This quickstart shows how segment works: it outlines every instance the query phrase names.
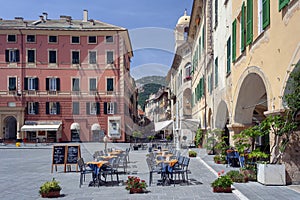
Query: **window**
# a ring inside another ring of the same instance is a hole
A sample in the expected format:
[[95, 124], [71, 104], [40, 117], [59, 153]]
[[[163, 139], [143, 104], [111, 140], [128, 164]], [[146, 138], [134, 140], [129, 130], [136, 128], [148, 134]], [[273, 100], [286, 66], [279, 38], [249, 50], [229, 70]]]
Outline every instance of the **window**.
[[107, 62], [105, 63], [109, 64], [113, 64], [114, 62], [114, 52], [112, 51], [108, 51], [106, 52], [106, 56]]
[[218, 58], [219, 57], [215, 58], [215, 87], [219, 86], [218, 85]]
[[57, 54], [56, 50], [49, 50], [49, 63], [52, 64], [56, 64], [57, 62]]
[[232, 61], [233, 63], [236, 59], [236, 20], [234, 20], [234, 22], [232, 24]]
[[80, 42], [80, 37], [78, 36], [72, 36], [71, 39], [71, 43], [74, 44], [79, 44]]
[[100, 103], [98, 102], [87, 102], [86, 105], [86, 111], [88, 115], [97, 115], [95, 114], [99, 115], [100, 113]]
[[30, 63], [35, 63], [35, 50], [27, 50], [27, 62]]
[[29, 43], [34, 43], [35, 41], [35, 35], [27, 35], [26, 37], [26, 41]]
[[88, 39], [88, 43], [91, 44], [96, 44], [97, 43], [97, 39], [96, 36], [89, 36]]
[[79, 64], [80, 62], [80, 55], [79, 51], [72, 51], [72, 64]]
[[97, 91], [97, 79], [95, 78], [90, 78], [89, 81], [89, 91]]
[[190, 78], [191, 76], [191, 64], [190, 63], [186, 65], [185, 70], [185, 74], [186, 78]]
[[72, 91], [79, 91], [80, 89], [79, 85], [80, 81], [79, 78], [73, 78], [72, 81]]
[[16, 89], [16, 77], [9, 77], [8, 86], [8, 90], [11, 91], [15, 91]]
[[46, 114], [55, 115], [60, 114], [60, 103], [58, 102], [46, 102]]
[[59, 91], [60, 89], [60, 79], [58, 78], [46, 78], [46, 90], [49, 91]]
[[16, 42], [16, 35], [8, 35], [7, 37], [7, 41], [10, 42]]
[[27, 108], [28, 114], [35, 115], [33, 114], [38, 114], [38, 110], [39, 104], [38, 102], [28, 102]]
[[34, 77], [26, 77], [24, 80], [24, 90], [31, 90], [35, 91], [33, 90], [38, 90], [38, 82], [39, 82], [38, 78]]
[[21, 61], [20, 60], [20, 56], [19, 51], [18, 49], [9, 49], [5, 51], [6, 55], [6, 62], [12, 63], [17, 62]]
[[117, 103], [115, 102], [104, 102], [104, 114], [116, 114], [117, 112]]
[[112, 39], [114, 39], [113, 36], [106, 36], [106, 43], [113, 43], [114, 40]]
[[57, 36], [49, 36], [49, 43], [57, 43]]
[[72, 114], [77, 115], [81, 114], [80, 113], [79, 109], [80, 110], [79, 102], [73, 102], [72, 105], [73, 110], [72, 108]]
[[89, 51], [89, 64], [97, 64], [97, 52], [95, 51]]
[[279, 11], [281, 11], [287, 4], [288, 6], [288, 4], [290, 0], [279, 0]]
[[263, 21], [263, 15], [262, 4], [262, 0], [257, 0], [257, 4], [258, 18], [257, 26], [258, 30], [258, 34], [259, 36], [261, 32], [262, 34], [263, 29], [263, 25], [262, 27]]
[[107, 86], [107, 91], [114, 91], [114, 83], [112, 82], [114, 82], [113, 78], [107, 78], [107, 84], [106, 82]]
[[247, 22], [246, 34], [247, 40], [246, 45], [248, 45], [252, 43], [253, 37], [253, 0], [247, 0], [247, 20], [246, 24]]
[[231, 69], [231, 47], [230, 49], [231, 43], [231, 39], [229, 36], [229, 39], [227, 41], [227, 68], [226, 72], [229, 73], [230, 73]]

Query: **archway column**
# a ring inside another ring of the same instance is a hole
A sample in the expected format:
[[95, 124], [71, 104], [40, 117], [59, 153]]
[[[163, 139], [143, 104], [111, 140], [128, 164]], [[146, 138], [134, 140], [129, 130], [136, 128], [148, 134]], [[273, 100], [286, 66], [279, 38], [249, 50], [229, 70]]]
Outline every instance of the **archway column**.
[[242, 131], [252, 126], [251, 124], [245, 124], [235, 123], [231, 123], [233, 124], [228, 124], [227, 127], [229, 130], [229, 140], [230, 138], [229, 142], [231, 146], [235, 146], [233, 138], [234, 135], [238, 134]]

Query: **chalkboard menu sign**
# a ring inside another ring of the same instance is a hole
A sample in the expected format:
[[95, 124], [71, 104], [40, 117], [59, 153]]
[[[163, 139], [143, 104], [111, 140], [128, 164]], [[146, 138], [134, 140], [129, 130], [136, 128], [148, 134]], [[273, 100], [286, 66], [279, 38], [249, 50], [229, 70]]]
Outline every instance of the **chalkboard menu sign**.
[[67, 154], [67, 159], [66, 164], [77, 164], [77, 161], [80, 156], [79, 153], [80, 153], [79, 148], [79, 146], [77, 145], [75, 146], [67, 146], [68, 149]]
[[53, 164], [57, 165], [58, 164], [64, 164], [65, 162], [65, 156], [66, 150], [65, 152], [66, 146], [53, 146]]
[[66, 172], [66, 168], [67, 166], [69, 170], [67, 171], [71, 171], [71, 165], [76, 165], [76, 171], [78, 171], [78, 167], [77, 160], [81, 157], [80, 146], [81, 145], [55, 145], [53, 146], [52, 157], [52, 166], [51, 172], [52, 174], [54, 165], [57, 172], [57, 166], [60, 165], [64, 165], [64, 172]]

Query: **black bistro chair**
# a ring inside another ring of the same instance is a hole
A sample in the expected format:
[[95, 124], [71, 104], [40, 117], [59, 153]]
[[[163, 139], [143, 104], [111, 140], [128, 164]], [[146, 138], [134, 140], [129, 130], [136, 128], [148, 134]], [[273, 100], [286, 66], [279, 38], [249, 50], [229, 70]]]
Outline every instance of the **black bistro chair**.
[[[83, 183], [84, 180], [85, 182], [85, 175], [88, 174], [93, 173], [94, 171], [93, 169], [89, 168], [87, 168], [86, 164], [84, 162], [83, 158], [79, 158], [77, 161], [80, 171], [80, 181], [79, 186], [80, 188]], [[94, 183], [94, 179], [93, 177], [93, 181]]]

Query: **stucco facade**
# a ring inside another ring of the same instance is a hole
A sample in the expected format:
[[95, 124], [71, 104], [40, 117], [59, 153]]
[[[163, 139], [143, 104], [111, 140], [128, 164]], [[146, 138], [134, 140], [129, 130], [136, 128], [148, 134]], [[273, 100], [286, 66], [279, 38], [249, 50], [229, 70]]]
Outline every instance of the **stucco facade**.
[[[0, 87], [0, 101], [1, 137], [8, 139], [15, 139], [63, 141], [100, 141], [106, 133], [109, 138], [114, 140], [125, 141], [126, 128], [125, 124], [132, 124], [136, 116], [136, 104], [137, 94], [134, 81], [130, 75], [130, 60], [133, 55], [128, 33], [126, 29], [88, 18], [87, 11], [84, 11], [83, 20], [74, 20], [69, 16], [62, 16], [58, 19], [48, 19], [45, 12], [37, 21], [25, 20], [19, 17], [12, 20], [1, 20], [0, 31], [0, 69], [2, 77]], [[59, 125], [52, 129], [51, 125]]]

